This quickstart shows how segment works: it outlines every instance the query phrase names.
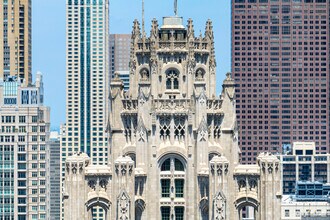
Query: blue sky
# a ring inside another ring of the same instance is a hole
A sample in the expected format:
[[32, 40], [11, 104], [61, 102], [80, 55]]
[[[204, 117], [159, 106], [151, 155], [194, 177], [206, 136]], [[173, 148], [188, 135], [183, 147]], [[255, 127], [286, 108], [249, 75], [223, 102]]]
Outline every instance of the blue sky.
[[[32, 0], [32, 62], [34, 76], [36, 71], [40, 71], [44, 74], [45, 92], [45, 104], [51, 107], [51, 127], [55, 129], [65, 122], [65, 46], [65, 32], [66, 28], [65, 17], [65, 4], [66, 0]], [[178, 0], [178, 14], [186, 21], [190, 18], [194, 19], [195, 34], [198, 35], [201, 30], [204, 34], [206, 19], [212, 19], [214, 28], [217, 64], [217, 92], [221, 93], [221, 84], [225, 76], [226, 72], [230, 71], [230, 39], [231, 35], [230, 22], [230, 0]], [[141, 0], [110, 0], [110, 33], [131, 33], [134, 18], [141, 21]], [[145, 22], [147, 34], [149, 33], [152, 19], [155, 18], [161, 22], [162, 16], [170, 16], [174, 14], [173, 10], [174, 0], [145, 0]]]

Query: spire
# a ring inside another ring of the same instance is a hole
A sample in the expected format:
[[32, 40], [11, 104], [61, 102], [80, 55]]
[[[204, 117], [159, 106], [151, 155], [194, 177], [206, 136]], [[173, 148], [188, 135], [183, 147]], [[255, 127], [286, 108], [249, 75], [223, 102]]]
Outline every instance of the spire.
[[142, 0], [142, 34], [146, 33], [145, 32], [145, 15], [144, 4], [144, 0]]

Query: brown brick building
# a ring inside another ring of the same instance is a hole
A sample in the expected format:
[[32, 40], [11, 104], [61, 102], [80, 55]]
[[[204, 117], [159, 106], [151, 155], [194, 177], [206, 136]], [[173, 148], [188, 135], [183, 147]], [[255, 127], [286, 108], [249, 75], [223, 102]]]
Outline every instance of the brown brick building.
[[232, 0], [232, 68], [233, 76], [237, 85], [237, 113], [240, 136], [240, 143], [243, 163], [252, 163], [260, 151], [281, 152], [283, 146], [288, 145], [295, 141], [315, 141], [317, 153], [328, 153], [329, 135], [329, 35], [329, 3], [325, 0]]
[[0, 78], [5, 78], [8, 76], [18, 76], [22, 81], [25, 80], [25, 85], [31, 84], [32, 80], [31, 69], [31, 0], [4, 0], [0, 2], [0, 34], [1, 38], [0, 43]]

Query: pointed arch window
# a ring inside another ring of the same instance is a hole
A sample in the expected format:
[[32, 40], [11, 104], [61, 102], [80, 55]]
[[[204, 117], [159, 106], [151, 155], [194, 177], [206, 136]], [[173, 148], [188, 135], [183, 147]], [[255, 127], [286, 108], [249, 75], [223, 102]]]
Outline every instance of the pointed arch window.
[[166, 89], [170, 90], [174, 90], [179, 89], [179, 75], [178, 71], [174, 69], [171, 69], [167, 71], [166, 76]]
[[[181, 160], [172, 156], [163, 161], [160, 168], [161, 172], [160, 171], [161, 181], [161, 190], [162, 188], [161, 196], [167, 198], [171, 197], [178, 198], [183, 198], [184, 196], [184, 192], [185, 170], [184, 165]], [[171, 174], [170, 176], [168, 175]]]
[[161, 161], [160, 166], [160, 177], [161, 193], [161, 197], [164, 203], [161, 206], [161, 219], [173, 219], [169, 216], [173, 216], [174, 218], [179, 220], [184, 219], [184, 213], [185, 207], [181, 205], [182, 206], [177, 206], [176, 203], [178, 201], [182, 202], [184, 198], [185, 180], [185, 163], [182, 159], [180, 159], [178, 155], [168, 155], [165, 159]]
[[169, 157], [168, 159], [166, 159], [163, 163], [161, 167], [161, 171], [170, 171], [170, 167], [171, 165], [170, 164], [171, 162]]

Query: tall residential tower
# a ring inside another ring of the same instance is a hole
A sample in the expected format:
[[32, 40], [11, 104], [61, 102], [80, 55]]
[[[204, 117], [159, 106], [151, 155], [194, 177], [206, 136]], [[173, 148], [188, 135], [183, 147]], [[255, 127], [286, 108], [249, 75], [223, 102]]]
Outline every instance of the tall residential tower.
[[0, 34], [1, 38], [0, 43], [0, 78], [6, 79], [9, 76], [17, 76], [26, 85], [32, 84], [31, 63], [31, 0], [4, 0], [0, 2]]
[[329, 137], [329, 18], [329, 0], [232, 0], [232, 66], [233, 76], [236, 82], [237, 114], [240, 136], [239, 142], [241, 147], [243, 163], [253, 163], [257, 154], [262, 151], [281, 152], [282, 147], [286, 147], [296, 141], [311, 141], [316, 143], [316, 153], [328, 153]]
[[92, 164], [106, 164], [108, 156], [107, 139], [105, 131], [107, 120], [107, 111], [106, 99], [108, 98], [109, 86], [108, 55], [108, 38], [109, 20], [108, 22], [109, 5], [108, 0], [87, 0], [83, 1], [71, 0], [67, 0], [66, 14], [67, 16], [67, 37], [66, 76], [67, 83], [66, 108], [66, 124], [62, 132], [61, 144], [62, 148], [62, 161], [64, 162], [67, 156], [75, 152], [84, 152], [91, 156]]
[[46, 152], [46, 144], [49, 138], [50, 116], [50, 108], [43, 105], [44, 100], [42, 74], [37, 74], [36, 80], [35, 84], [28, 87], [23, 86], [16, 76], [8, 76], [5, 81], [0, 80], [0, 174], [0, 219], [15, 219], [19, 220], [34, 219], [46, 219], [47, 208], [47, 201]]

